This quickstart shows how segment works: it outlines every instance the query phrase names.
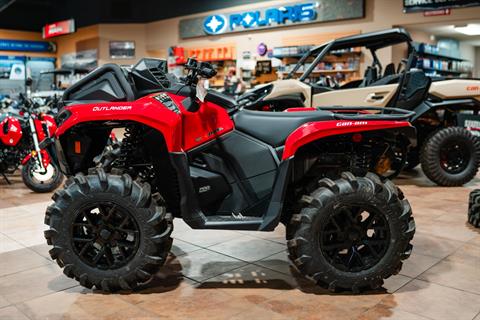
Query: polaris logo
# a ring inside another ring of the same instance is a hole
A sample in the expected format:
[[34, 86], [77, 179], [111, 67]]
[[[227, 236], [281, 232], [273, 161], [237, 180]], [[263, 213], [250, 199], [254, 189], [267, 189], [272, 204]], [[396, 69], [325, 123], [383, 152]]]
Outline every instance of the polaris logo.
[[335, 125], [338, 127], [355, 126], [362, 125], [366, 125], [369, 123], [366, 121], [349, 121], [347, 122], [339, 122]]
[[91, 110], [94, 112], [115, 111], [127, 111], [132, 109], [132, 106], [96, 106]]

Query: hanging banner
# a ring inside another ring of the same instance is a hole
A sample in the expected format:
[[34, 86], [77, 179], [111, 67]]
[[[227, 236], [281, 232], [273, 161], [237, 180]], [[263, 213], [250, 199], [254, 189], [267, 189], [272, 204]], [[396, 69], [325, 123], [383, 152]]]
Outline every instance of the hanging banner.
[[50, 24], [49, 24], [43, 27], [42, 32], [43, 39], [46, 39], [58, 36], [74, 33], [75, 31], [75, 24], [74, 19], [70, 19], [68, 20], [61, 21]]
[[404, 0], [404, 12], [407, 13], [414, 12], [431, 11], [443, 9], [458, 8], [467, 7], [480, 6], [480, 0]]
[[0, 39], [0, 51], [7, 51], [30, 52], [56, 52], [56, 47], [54, 43], [50, 42], [41, 41], [19, 40], [4, 39]]
[[307, 2], [290, 2], [286, 5], [260, 8], [249, 11], [248, 10], [239, 12], [223, 13], [181, 20], [179, 25], [181, 38], [189, 38], [210, 35], [218, 35], [236, 32], [240, 32], [282, 27], [305, 24], [341, 20], [363, 18], [365, 14], [365, 0], [318, 0]]

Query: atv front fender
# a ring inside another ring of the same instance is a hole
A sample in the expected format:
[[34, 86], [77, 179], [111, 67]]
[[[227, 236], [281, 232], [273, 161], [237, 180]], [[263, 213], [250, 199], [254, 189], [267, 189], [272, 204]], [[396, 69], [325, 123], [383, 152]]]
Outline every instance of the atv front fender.
[[333, 121], [311, 122], [303, 125], [294, 131], [287, 137], [283, 154], [281, 159], [285, 160], [295, 155], [298, 149], [303, 146], [320, 139], [328, 137], [348, 134], [353, 133], [380, 131], [388, 130], [396, 132], [405, 136], [409, 141], [411, 146], [416, 146], [416, 129], [407, 121], [353, 120], [355, 121], [341, 120], [340, 121], [334, 120]]

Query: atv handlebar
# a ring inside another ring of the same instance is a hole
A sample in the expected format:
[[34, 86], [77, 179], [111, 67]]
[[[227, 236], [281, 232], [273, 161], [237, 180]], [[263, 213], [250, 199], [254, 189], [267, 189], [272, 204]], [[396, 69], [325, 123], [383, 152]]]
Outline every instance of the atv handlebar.
[[[408, 120], [414, 116], [416, 112], [402, 109], [398, 108], [382, 107], [344, 107], [346, 106], [338, 107], [332, 106], [330, 107], [317, 107], [317, 110], [332, 111], [336, 119], [343, 120]], [[362, 111], [381, 111], [381, 113], [359, 113]]]

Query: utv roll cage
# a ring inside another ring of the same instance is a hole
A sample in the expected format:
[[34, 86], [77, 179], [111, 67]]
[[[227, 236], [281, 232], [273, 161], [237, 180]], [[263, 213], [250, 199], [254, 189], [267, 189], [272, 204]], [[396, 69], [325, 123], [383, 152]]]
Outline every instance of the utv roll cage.
[[296, 65], [287, 76], [286, 79], [291, 79], [298, 70], [306, 61], [310, 57], [314, 57], [314, 59], [310, 66], [306, 69], [299, 79], [301, 82], [307, 79], [315, 68], [329, 52], [333, 51], [342, 50], [359, 47], [363, 47], [371, 51], [373, 59], [373, 66], [377, 66], [380, 74], [382, 71], [382, 66], [376, 54], [377, 50], [387, 47], [403, 43], [406, 43], [408, 47], [408, 59], [406, 63], [405, 70], [409, 70], [412, 66], [415, 52], [410, 34], [404, 28], [392, 28], [394, 29], [389, 29], [339, 38], [315, 47], [311, 49], [302, 56]]

